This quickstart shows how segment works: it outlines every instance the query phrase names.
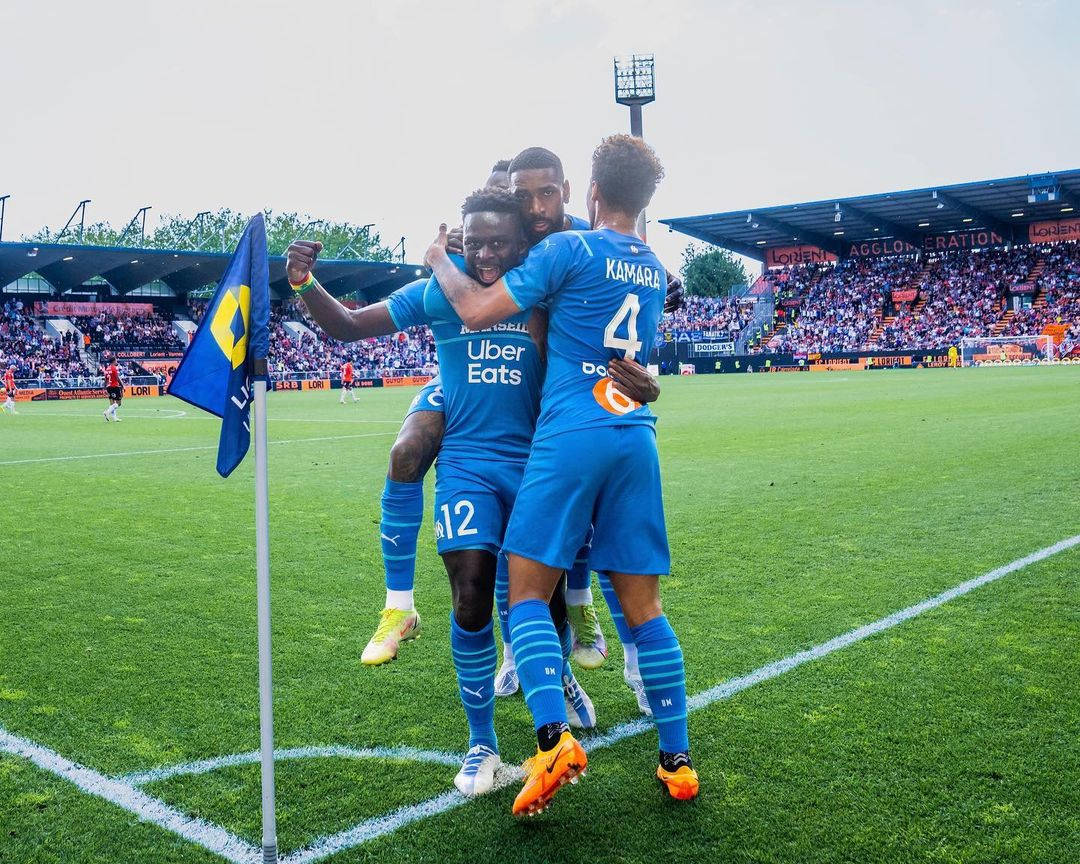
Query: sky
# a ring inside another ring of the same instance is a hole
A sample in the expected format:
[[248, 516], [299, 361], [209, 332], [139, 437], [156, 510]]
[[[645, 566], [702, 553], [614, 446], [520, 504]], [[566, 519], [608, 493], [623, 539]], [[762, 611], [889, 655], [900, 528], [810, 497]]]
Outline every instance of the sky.
[[688, 239], [651, 220], [1080, 167], [1080, 3], [1067, 0], [852, 2], [709, 2], [705, 0], [570, 0], [432, 3], [403, 0], [153, 2], [4, 0], [0, 8], [0, 98], [7, 120], [0, 142], [0, 195], [9, 194], [3, 240], [14, 240], [45, 225], [60, 229], [80, 199], [91, 198], [87, 220], [124, 224], [141, 205], [153, 205], [149, 218], [221, 208], [301, 211], [320, 218], [375, 224], [389, 246], [404, 234], [409, 262], [420, 261], [441, 220], [457, 224], [463, 197], [484, 182], [492, 162], [529, 146], [547, 146], [562, 157], [572, 189], [570, 211], [583, 215], [591, 152], [604, 135], [629, 129], [628, 110], [613, 101], [612, 57], [636, 52], [655, 54], [657, 100], [644, 108], [644, 132], [668, 173], [649, 208], [649, 242], [671, 270], [678, 266]]

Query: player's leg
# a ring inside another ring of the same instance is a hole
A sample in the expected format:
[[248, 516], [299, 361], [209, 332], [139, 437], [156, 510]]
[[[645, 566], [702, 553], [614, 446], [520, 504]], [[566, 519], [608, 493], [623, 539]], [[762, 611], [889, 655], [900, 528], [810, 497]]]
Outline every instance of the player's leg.
[[587, 760], [583, 749], [571, 734], [562, 681], [563, 645], [548, 606], [564, 570], [571, 566], [587, 532], [597, 489], [595, 467], [606, 462], [603, 451], [579, 444], [572, 433], [535, 441], [509, 524], [504, 545], [510, 561], [510, 632], [522, 689], [537, 732], [538, 753], [526, 764], [526, 780], [512, 807], [515, 815], [542, 811], [562, 784], [573, 781], [585, 768]]
[[[658, 732], [660, 753], [657, 774], [671, 796], [681, 800], [697, 796], [698, 778], [689, 756], [684, 665], [681, 647], [661, 607], [658, 574], [670, 572], [670, 556], [664, 519], [658, 456], [654, 429], [647, 426], [616, 427], [617, 438], [612, 447], [621, 470], [611, 472], [600, 490], [595, 508], [592, 562], [597, 569], [607, 572], [637, 648], [640, 673]], [[634, 543], [626, 543], [625, 526], [633, 525]]]
[[573, 633], [573, 660], [586, 669], [596, 669], [603, 665], [608, 653], [605, 638], [599, 624], [591, 589], [591, 573], [588, 561], [588, 542], [578, 553], [571, 569], [567, 571], [567, 581], [566, 600], [568, 617]]
[[345, 404], [345, 399], [347, 387], [344, 381], [342, 383], [339, 401], [339, 404]]
[[113, 421], [121, 422], [121, 419], [118, 415], [118, 411], [122, 405], [122, 401], [123, 395], [121, 389], [116, 395], [115, 402], [112, 412]]
[[573, 728], [593, 729], [596, 725], [596, 714], [594, 706], [590, 698], [574, 675], [571, 662], [574, 640], [574, 635], [568, 618], [566, 596], [566, 579], [564, 574], [560, 578], [553, 591], [549, 605], [549, 609], [554, 626], [559, 637], [563, 660], [562, 679], [564, 698], [569, 725]]
[[354, 380], [350, 385], [349, 391], [351, 398], [352, 402], [355, 403], [359, 401], [356, 394], [356, 384]]
[[495, 601], [503, 646], [503, 657], [495, 681], [495, 692], [497, 696], [509, 696], [518, 692], [520, 685], [512, 648], [509, 627], [509, 604], [508, 600], [509, 582], [508, 562], [506, 556], [500, 552], [498, 558], [495, 581]]
[[640, 711], [648, 716], [652, 713], [641, 677], [638, 663], [637, 648], [632, 634], [627, 624], [618, 598], [607, 574], [602, 572], [597, 574], [599, 584], [612, 618], [624, 654], [624, 681], [634, 694]]
[[419, 634], [421, 623], [414, 606], [413, 590], [417, 538], [423, 515], [423, 479], [438, 451], [445, 427], [440, 390], [437, 401], [424, 388], [405, 419], [391, 452], [381, 505], [380, 538], [384, 562], [386, 601], [377, 629], [362, 653], [362, 662], [367, 665], [378, 665], [396, 657], [399, 643]]
[[451, 650], [459, 686], [459, 693], [469, 726], [468, 750], [461, 769], [455, 779], [455, 785], [465, 795], [485, 794], [493, 788], [495, 770], [501, 765], [494, 725], [496, 648], [492, 615], [496, 562], [496, 556], [487, 550], [462, 549], [445, 553], [443, 559], [451, 584], [453, 607], [451, 618]]

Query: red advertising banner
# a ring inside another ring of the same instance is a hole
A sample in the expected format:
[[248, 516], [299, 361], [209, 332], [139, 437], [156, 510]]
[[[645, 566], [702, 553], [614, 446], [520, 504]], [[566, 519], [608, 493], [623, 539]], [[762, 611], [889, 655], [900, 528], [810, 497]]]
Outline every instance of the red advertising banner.
[[917, 289], [906, 289], [904, 290], [895, 290], [891, 292], [891, 298], [893, 303], [906, 303], [915, 301], [918, 293]]
[[152, 315], [154, 310], [152, 303], [127, 303], [56, 301], [37, 301], [35, 305], [35, 310], [38, 315], [75, 316], [92, 316], [99, 313], [104, 313], [116, 316], [141, 317]]
[[810, 263], [834, 262], [838, 260], [837, 256], [812, 245], [797, 245], [792, 246], [769, 248], [765, 250], [765, 264], [767, 268], [777, 268]]
[[1062, 220], [1038, 222], [1028, 225], [1029, 237], [1029, 243], [1048, 243], [1080, 239], [1080, 218]]
[[432, 380], [432, 376], [408, 376], [406, 377], [385, 377], [382, 379], [384, 387], [403, 386], [421, 386], [426, 384]]

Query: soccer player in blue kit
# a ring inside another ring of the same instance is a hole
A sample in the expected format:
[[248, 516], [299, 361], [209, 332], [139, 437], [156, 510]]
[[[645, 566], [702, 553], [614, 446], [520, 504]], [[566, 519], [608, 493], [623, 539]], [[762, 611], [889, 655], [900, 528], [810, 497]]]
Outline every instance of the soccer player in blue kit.
[[558, 677], [562, 666], [562, 648], [547, 606], [563, 571], [571, 566], [592, 522], [591, 566], [608, 574], [637, 647], [642, 677], [659, 735], [659, 763], [656, 774], [671, 797], [681, 800], [697, 797], [699, 782], [689, 754], [684, 666], [681, 647], [660, 606], [659, 576], [670, 571], [653, 413], [620, 393], [606, 371], [613, 358], [646, 359], [651, 351], [664, 301], [665, 273], [657, 258], [635, 233], [636, 220], [651, 198], [664, 171], [651, 148], [638, 138], [616, 134], [602, 141], [593, 154], [588, 206], [592, 230], [557, 232], [532, 249], [524, 263], [488, 285], [461, 272], [445, 254], [445, 225], [425, 256], [442, 290], [468, 328], [478, 330], [523, 313], [546, 299], [549, 314], [548, 361], [540, 414], [529, 459], [502, 547], [510, 559], [510, 630], [521, 683], [537, 734], [538, 753], [528, 761], [527, 778], [513, 805], [514, 814], [539, 813], [564, 783], [575, 781], [588, 762], [583, 748], [570, 732]]
[[[432, 327], [439, 355], [446, 428], [438, 455], [435, 510], [436, 541], [452, 586], [451, 649], [470, 732], [469, 749], [455, 783], [464, 794], [475, 795], [491, 790], [500, 761], [493, 723], [496, 654], [492, 615], [498, 554], [527, 458], [540, 402], [544, 313], [536, 309], [476, 333], [467, 328], [443, 297], [437, 283], [415, 282], [393, 293], [386, 302], [350, 311], [328, 295], [311, 274], [320, 245], [298, 240], [288, 249], [287, 264], [290, 280], [327, 332], [338, 337], [366, 338], [426, 324]], [[504, 191], [488, 189], [471, 195], [464, 205], [464, 268], [485, 283], [493, 282], [523, 257], [526, 247], [519, 204]], [[569, 662], [570, 642], [561, 592], [554, 592], [552, 613], [562, 621], [560, 685], [567, 713], [576, 726], [589, 728], [595, 724], [593, 706], [573, 675]]]

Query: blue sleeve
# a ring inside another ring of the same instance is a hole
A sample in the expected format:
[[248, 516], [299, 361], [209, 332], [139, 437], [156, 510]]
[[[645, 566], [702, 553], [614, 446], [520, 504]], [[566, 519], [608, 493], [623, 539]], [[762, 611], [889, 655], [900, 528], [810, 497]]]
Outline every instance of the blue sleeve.
[[509, 271], [502, 277], [505, 288], [513, 301], [523, 311], [531, 308], [560, 289], [578, 257], [580, 250], [587, 249], [582, 238], [576, 234], [563, 232], [549, 237], [532, 248], [523, 263]]
[[589, 221], [577, 216], [571, 215], [569, 216], [570, 224], [570, 230], [580, 231], [589, 230], [591, 229], [591, 225]]
[[418, 279], [393, 292], [386, 301], [390, 315], [396, 327], [401, 330], [428, 323], [428, 318], [424, 308], [424, 291], [427, 284], [427, 279]]

